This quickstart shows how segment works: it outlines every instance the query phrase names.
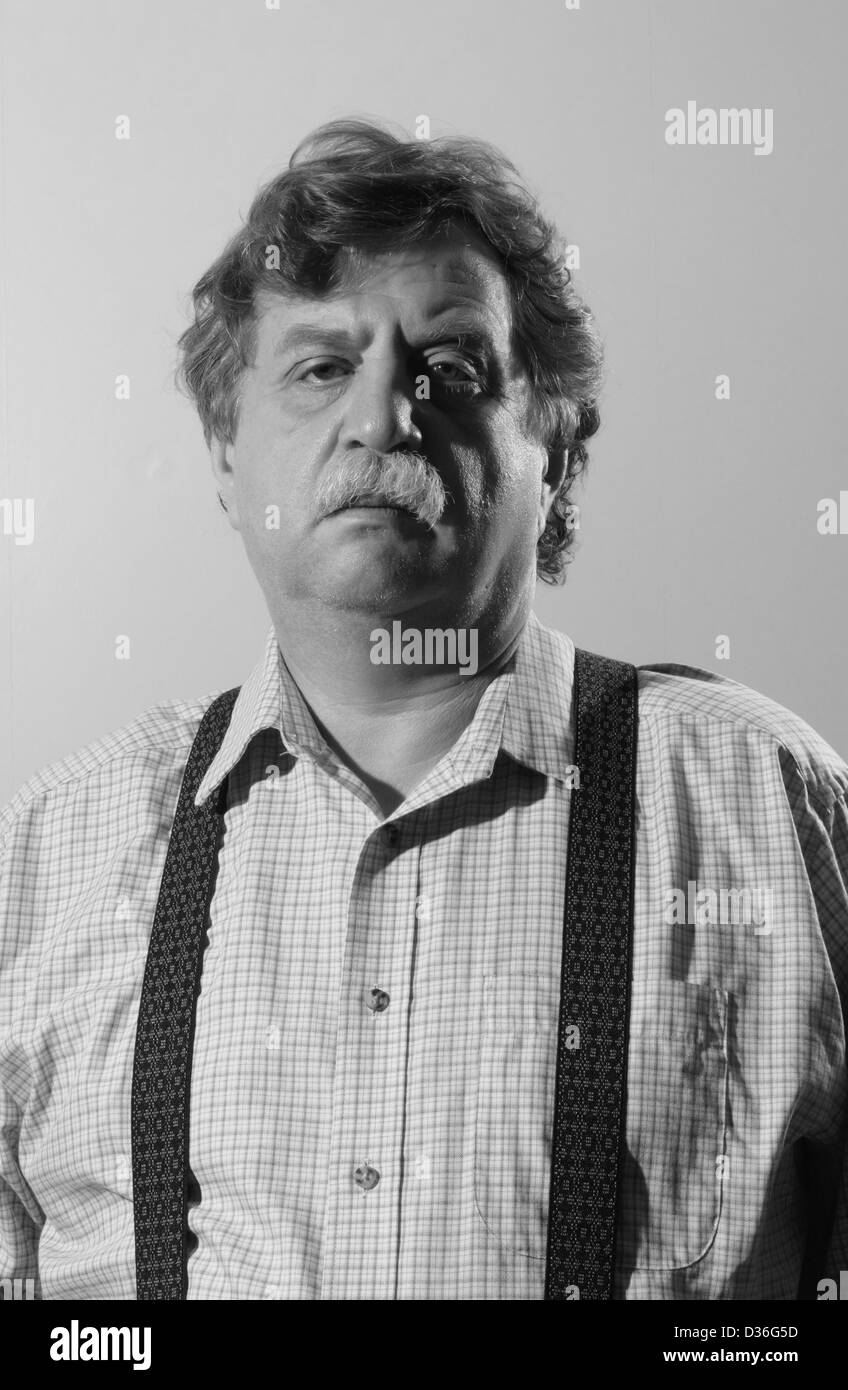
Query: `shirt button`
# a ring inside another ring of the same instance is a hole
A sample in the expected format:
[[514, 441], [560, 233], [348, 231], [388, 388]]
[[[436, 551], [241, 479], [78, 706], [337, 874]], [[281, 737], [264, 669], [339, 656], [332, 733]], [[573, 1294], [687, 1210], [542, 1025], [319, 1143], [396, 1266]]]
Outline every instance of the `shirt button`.
[[396, 845], [399, 837], [399, 831], [396, 823], [390, 823], [382, 828], [382, 836], [384, 843], [390, 846]]
[[115, 1169], [115, 1173], [116, 1185], [122, 1188], [130, 1188], [132, 1180], [131, 1164], [129, 1156], [125, 1154], [120, 1154], [116, 1156]]
[[376, 1169], [366, 1164], [361, 1164], [354, 1171], [354, 1180], [361, 1189], [367, 1191], [372, 1189], [376, 1186], [380, 1179], [380, 1174]]
[[426, 895], [422, 895], [417, 899], [416, 906], [416, 916], [418, 921], [425, 925], [431, 923], [433, 907], [431, 898]]
[[390, 1002], [390, 997], [387, 992], [377, 987], [374, 987], [366, 992], [366, 1002], [367, 1006], [372, 1012], [377, 1013], [384, 1011], [388, 1006]]

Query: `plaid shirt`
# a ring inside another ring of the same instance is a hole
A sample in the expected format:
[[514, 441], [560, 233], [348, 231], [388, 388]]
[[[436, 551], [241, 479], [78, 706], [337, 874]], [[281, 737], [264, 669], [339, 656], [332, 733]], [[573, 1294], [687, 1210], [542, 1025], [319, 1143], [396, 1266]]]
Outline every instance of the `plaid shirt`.
[[[269, 631], [264, 656], [242, 687], [227, 735], [197, 794], [200, 802], [230, 773], [230, 792], [198, 1005], [191, 1100], [189, 1299], [537, 1299], [542, 1298], [569, 802], [573, 644], [531, 617], [512, 662], [487, 688], [468, 729], [390, 818], [322, 740]], [[829, 1219], [821, 1175], [798, 1160], [838, 1158], [846, 1111], [845, 1037], [839, 995], [848, 971], [848, 767], [803, 721], [749, 689], [709, 672], [669, 665], [640, 668], [635, 915], [627, 1113], [616, 1297], [632, 1299], [795, 1299], [808, 1229]], [[181, 775], [207, 698], [165, 704], [30, 778], [2, 814], [0, 873], [0, 1278], [35, 1278], [37, 1295], [51, 1299], [135, 1298], [130, 1109], [134, 1036], [145, 958]], [[844, 1194], [830, 1254], [814, 1280], [848, 1268]], [[736, 922], [708, 911], [736, 893]]]

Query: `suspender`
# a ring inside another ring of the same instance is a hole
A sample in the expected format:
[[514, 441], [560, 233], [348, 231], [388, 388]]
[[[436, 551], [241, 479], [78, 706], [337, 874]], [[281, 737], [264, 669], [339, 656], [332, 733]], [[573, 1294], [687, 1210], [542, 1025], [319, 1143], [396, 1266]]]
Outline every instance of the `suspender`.
[[219, 832], [225, 803], [226, 781], [220, 790], [217, 809], [212, 801], [197, 809], [193, 804], [197, 789], [223, 738], [239, 690], [233, 689], [218, 697], [204, 714], [192, 745], [183, 778], [165, 862], [146, 963], [136, 1033], [131, 1110], [133, 1190], [136, 1255], [137, 1295], [138, 1300], [184, 1300], [187, 1292], [187, 1223], [189, 1098], [195, 1016], [207, 915], [214, 889]]
[[579, 650], [575, 652], [575, 759], [581, 783], [570, 804], [559, 1025], [555, 1088], [545, 1299], [611, 1300], [614, 1271], [617, 1185], [624, 1133], [634, 875], [637, 678], [634, 667]]
[[[619, 1163], [623, 1145], [632, 922], [637, 694], [636, 668], [577, 649], [574, 659], [575, 759], [580, 781], [572, 795], [569, 821], [561, 991], [555, 1089], [545, 1300], [612, 1298]], [[224, 736], [238, 692], [236, 687], [215, 699], [201, 720], [187, 761], [169, 843], [148, 952], [137, 1024], [132, 1089], [132, 1159], [137, 1288], [138, 1300], [179, 1301], [187, 1297], [187, 1220], [190, 1090], [195, 1015], [208, 915], [216, 878], [219, 839], [226, 802], [226, 779], [216, 800], [195, 809], [195, 794]]]

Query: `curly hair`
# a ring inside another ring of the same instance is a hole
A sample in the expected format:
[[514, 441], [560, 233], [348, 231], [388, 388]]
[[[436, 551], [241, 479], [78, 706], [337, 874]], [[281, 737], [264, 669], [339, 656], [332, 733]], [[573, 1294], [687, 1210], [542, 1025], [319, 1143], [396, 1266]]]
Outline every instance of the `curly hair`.
[[587, 462], [586, 442], [600, 427], [597, 399], [602, 379], [603, 347], [591, 314], [573, 289], [564, 238], [545, 217], [511, 161], [490, 143], [470, 138], [401, 139], [371, 122], [344, 118], [323, 124], [298, 144], [285, 170], [259, 189], [243, 225], [193, 289], [194, 320], [179, 338], [178, 382], [196, 404], [208, 446], [213, 436], [231, 443], [237, 429], [240, 379], [255, 350], [256, 298], [258, 290], [321, 295], [339, 287], [349, 258], [408, 247], [433, 237], [451, 223], [465, 223], [485, 239], [500, 258], [511, 304], [513, 348], [529, 383], [526, 428], [547, 450], [568, 450], [566, 470], [537, 545], [536, 575], [550, 584], [563, 582], [573, 537], [571, 493]]

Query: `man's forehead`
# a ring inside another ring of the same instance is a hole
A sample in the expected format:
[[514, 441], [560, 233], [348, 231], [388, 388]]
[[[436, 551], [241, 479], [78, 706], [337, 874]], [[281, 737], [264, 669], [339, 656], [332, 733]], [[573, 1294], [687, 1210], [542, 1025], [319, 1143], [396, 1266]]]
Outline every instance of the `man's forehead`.
[[350, 291], [364, 288], [375, 280], [396, 274], [405, 274], [414, 278], [441, 284], [454, 283], [458, 288], [476, 291], [482, 299], [506, 285], [502, 268], [495, 253], [482, 239], [469, 232], [453, 231], [399, 250], [388, 249], [378, 252], [351, 251], [344, 254], [340, 266], [342, 288]]
[[393, 251], [348, 254], [342, 261], [340, 287], [321, 295], [260, 290], [255, 301], [261, 323], [274, 340], [292, 323], [306, 317], [312, 322], [336, 322], [340, 310], [345, 319], [371, 300], [379, 303], [384, 299], [402, 307], [407, 300], [425, 320], [449, 313], [453, 305], [479, 317], [480, 323], [487, 326], [494, 337], [507, 339], [511, 320], [508, 284], [494, 252], [467, 232]]

